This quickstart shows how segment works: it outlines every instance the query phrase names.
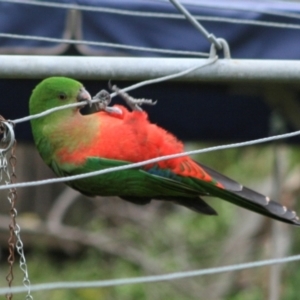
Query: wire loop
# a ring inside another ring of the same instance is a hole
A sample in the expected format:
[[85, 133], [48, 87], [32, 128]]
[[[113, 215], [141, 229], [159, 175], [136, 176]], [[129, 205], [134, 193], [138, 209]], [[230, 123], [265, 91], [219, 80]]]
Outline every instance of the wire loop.
[[13, 127], [13, 125], [11, 122], [4, 120], [4, 118], [0, 116], [0, 134], [4, 135], [3, 136], [0, 142], [0, 153], [3, 154], [9, 151], [13, 146], [15, 142], [15, 135]]
[[[223, 54], [225, 59], [231, 59], [230, 48], [226, 40], [222, 38], [219, 38], [217, 39], [222, 46]], [[209, 58], [213, 58], [213, 57], [217, 56], [217, 52], [218, 50], [215, 44], [213, 42], [211, 45], [210, 51]]]

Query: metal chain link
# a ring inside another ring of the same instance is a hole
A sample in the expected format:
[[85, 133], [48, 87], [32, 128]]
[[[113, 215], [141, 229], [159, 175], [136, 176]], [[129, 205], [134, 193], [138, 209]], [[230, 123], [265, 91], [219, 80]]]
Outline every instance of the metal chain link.
[[23, 280], [23, 284], [26, 288], [27, 290], [27, 294], [25, 298], [27, 300], [33, 300], [33, 298], [31, 294], [30, 283], [28, 272], [28, 269], [25, 256], [24, 251], [23, 243], [20, 236], [20, 228], [18, 224], [16, 224], [15, 233], [17, 239], [16, 246], [17, 251], [20, 256], [20, 268], [24, 274]]
[[[9, 270], [7, 275], [6, 278], [9, 288], [10, 286], [11, 288], [14, 277], [13, 270], [13, 266], [15, 259], [14, 253], [15, 245], [15, 237], [14, 233], [15, 221], [15, 213], [13, 208], [14, 198], [14, 194], [15, 194], [11, 188], [8, 193], [7, 197], [11, 205], [10, 212], [11, 219], [11, 223], [9, 225], [9, 234], [8, 245], [9, 255], [7, 260], [9, 265]], [[5, 155], [1, 154], [2, 168], [1, 176], [4, 180], [6, 185], [7, 184], [11, 182], [11, 180], [10, 175], [8, 169], [8, 163], [7, 159]], [[5, 297], [9, 300], [11, 300], [13, 296], [11, 293], [7, 293]]]
[[[16, 238], [16, 242], [15, 246], [19, 255], [20, 255], [20, 260], [19, 265], [24, 275], [23, 280], [23, 284], [27, 289], [27, 294], [25, 298], [27, 300], [32, 300], [33, 298], [30, 293], [30, 282], [28, 274], [28, 270], [25, 256], [24, 251], [23, 243], [21, 239], [20, 233], [21, 231], [20, 227], [17, 223], [16, 221], [17, 211], [15, 207], [14, 206], [17, 199], [17, 194], [15, 189], [14, 198], [14, 202], [13, 200], [12, 205], [14, 212], [14, 220], [15, 218], [14, 227], [14, 233]], [[17, 161], [15, 153], [16, 145], [16, 141], [11, 149], [11, 155], [9, 159], [10, 164], [11, 168], [11, 182], [9, 183], [15, 183], [16, 179], [16, 175], [15, 170]]]
[[[10, 212], [11, 218], [11, 222], [9, 225], [9, 234], [8, 245], [9, 255], [7, 260], [9, 265], [9, 270], [6, 279], [10, 288], [14, 278], [13, 269], [13, 265], [15, 260], [14, 253], [15, 242], [14, 227], [14, 223], [15, 219], [13, 216], [14, 212], [11, 206]], [[1, 176], [1, 181], [7, 184], [11, 182], [10, 175], [8, 169], [8, 163], [6, 155], [6, 151], [1, 149], [0, 155]], [[4, 124], [5, 119], [0, 115], [0, 133], [3, 137], [1, 140], [1, 144], [7, 144], [7, 129]], [[12, 204], [13, 200], [12, 188], [8, 193], [8, 199], [11, 205]], [[6, 300], [11, 300], [13, 296], [12, 293], [8, 293], [6, 296]]]
[[[23, 283], [27, 290], [26, 300], [34, 300], [30, 293], [30, 282], [28, 274], [28, 270], [25, 257], [23, 243], [21, 239], [20, 232], [21, 231], [20, 226], [16, 223], [17, 211], [15, 207], [17, 197], [17, 193], [15, 187], [9, 190], [7, 198], [11, 206], [10, 209], [11, 222], [9, 226], [10, 234], [8, 242], [9, 256], [8, 255], [9, 271], [6, 279], [10, 288], [14, 277], [13, 270], [13, 266], [15, 259], [15, 247], [20, 257], [20, 268], [24, 274]], [[15, 139], [11, 144], [11, 141], [7, 141], [8, 136], [9, 137], [14, 139], [14, 136], [10, 135], [5, 131], [6, 129], [3, 122], [4, 120], [0, 115], [0, 135], [3, 135], [3, 139], [1, 140], [11, 145], [11, 154], [9, 160], [9, 165], [7, 160], [6, 153], [7, 151], [0, 149], [0, 181], [6, 184], [15, 183], [16, 179], [16, 174], [15, 172], [17, 160], [15, 153], [16, 145]], [[7, 300], [11, 300], [13, 296], [11, 292], [6, 295]], [[9, 166], [11, 168], [11, 174], [9, 171]]]

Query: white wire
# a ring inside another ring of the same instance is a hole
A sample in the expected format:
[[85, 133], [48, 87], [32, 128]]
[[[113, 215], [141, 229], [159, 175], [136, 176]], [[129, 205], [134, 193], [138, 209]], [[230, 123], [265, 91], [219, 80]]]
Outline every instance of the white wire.
[[[69, 4], [59, 3], [47, 1], [21, 0], [0, 0], [0, 2], [5, 2], [21, 4], [58, 8], [65, 9], [73, 9], [83, 11], [88, 11], [99, 12], [140, 17], [165, 18], [170, 18], [185, 19], [181, 14], [169, 13], [148, 12], [142, 11], [136, 11], [121, 9], [103, 7], [89, 6], [85, 5]], [[227, 2], [226, 5], [215, 5], [211, 3], [207, 2], [205, 3], [193, 2], [192, 6], [194, 6], [224, 10], [243, 11], [260, 13], [299, 19], [300, 15], [296, 13], [291, 13], [260, 9], [252, 7], [246, 7], [248, 8], [229, 6]], [[195, 18], [201, 17], [196, 15]], [[168, 0], [163, 2], [169, 2]]]
[[176, 158], [189, 155], [200, 154], [214, 151], [240, 147], [249, 146], [262, 143], [273, 141], [285, 138], [288, 138], [300, 135], [300, 130], [293, 132], [264, 138], [243, 142], [224, 145], [216, 146], [175, 154], [162, 156], [155, 158], [139, 162], [100, 170], [77, 175], [42, 180], [3, 185], [0, 186], [0, 190], [8, 189], [13, 188], [20, 188], [33, 186], [37, 186], [56, 183], [81, 179], [86, 178], [93, 176], [101, 175], [113, 172], [126, 170], [128, 169], [140, 167], [146, 165], [155, 163], [164, 160]]
[[196, 20], [206, 21], [221, 22], [225, 23], [242, 24], [258, 26], [269, 27], [279, 28], [294, 29], [300, 29], [300, 25], [296, 24], [282, 23], [277, 22], [261, 21], [249, 20], [230, 18], [221, 17], [205, 16], [199, 16], [194, 18], [198, 19]]
[[[13, 3], [34, 5], [38, 6], [53, 7], [64, 9], [74, 9], [84, 11], [90, 11], [107, 13], [139, 17], [144, 17], [172, 19], [184, 19], [184, 16], [180, 14], [165, 13], [149, 12], [139, 11], [135, 11], [120, 9], [101, 7], [96, 7], [80, 5], [72, 4], [66, 4], [43, 1], [35, 1], [27, 0], [29, 1], [15, 0], [0, 0], [0, 2], [6, 2]], [[231, 18], [222, 17], [206, 16], [195, 15], [194, 17], [198, 20], [203, 21], [225, 22], [229, 23], [242, 24], [257, 25], [255, 26], [275, 27], [282, 28], [299, 29], [299, 24], [293, 24], [275, 22], [260, 21]], [[300, 19], [300, 15], [291, 13], [260, 10], [250, 8], [246, 9], [240, 8], [234, 8], [226, 6], [221, 9], [243, 10], [273, 15], [293, 18]], [[195, 4], [195, 5], [217, 9], [221, 8], [219, 7], [207, 4]]]
[[[292, 13], [284, 11], [280, 11], [282, 7], [286, 8], [286, 3], [290, 4], [289, 8], [292, 9], [292, 7], [299, 7], [297, 3], [293, 3], [288, 1], [266, 1], [263, 4], [262, 1], [256, 1], [253, 3], [246, 2], [249, 6], [245, 8], [245, 1], [226, 1], [228, 2], [220, 1], [202, 1], [196, 0], [189, 3], [185, 3], [188, 4], [204, 8], [212, 8], [210, 9], [225, 11], [223, 10], [239, 11], [259, 13], [271, 15], [275, 16], [292, 18], [299, 19], [300, 17], [299, 13]], [[262, 7], [266, 7], [265, 4], [269, 5], [272, 4], [280, 4], [275, 6], [271, 9], [258, 8], [258, 6]], [[169, 2], [169, 0], [156, 0], [159, 1]], [[189, 2], [187, 1], [181, 1], [184, 2]], [[293, 4], [293, 6], [290, 5]]]
[[100, 42], [90, 41], [78, 40], [68, 39], [52, 38], [39, 36], [25, 35], [14, 34], [6, 33], [0, 33], [0, 37], [7, 38], [17, 39], [30, 40], [42, 41], [54, 43], [62, 43], [80, 45], [92, 45], [102, 47], [116, 48], [123, 49], [140, 51], [144, 51], [160, 53], [171, 54], [181, 55], [200, 56], [204, 56], [208, 57], [209, 55], [208, 53], [180, 50], [162, 49], [158, 48], [142, 47], [138, 46], [126, 45], [114, 43]]
[[[165, 81], [181, 77], [196, 70], [207, 66], [217, 61], [218, 57], [216, 56], [217, 57], [207, 59], [206, 61], [202, 63], [190, 68], [180, 72], [173, 74], [157, 78], [144, 81], [122, 89], [122, 91], [127, 92], [141, 87], [147, 85]], [[45, 116], [54, 112], [57, 111], [69, 108], [83, 106], [87, 104], [88, 103], [82, 102], [77, 102], [79, 103], [75, 103], [62, 106], [53, 108], [37, 114], [21, 118], [19, 119], [11, 120], [9, 121], [15, 124], [16, 124], [28, 121]], [[114, 97], [118, 94], [114, 92], [110, 95], [112, 99]], [[98, 100], [91, 100], [92, 104], [93, 103], [99, 102], [99, 98]]]
[[[37, 284], [31, 286], [31, 291], [37, 291], [59, 289], [63, 289], [96, 288], [114, 286], [142, 283], [158, 282], [163, 281], [167, 281], [185, 278], [199, 276], [216, 274], [241, 270], [246, 269], [290, 262], [300, 260], [300, 255], [286, 257], [259, 261], [219, 267], [197, 270], [183, 272], [179, 272], [160, 275], [138, 277], [132, 278], [116, 279], [108, 280], [92, 281], [58, 282], [51, 283]], [[26, 288], [22, 286], [16, 286], [18, 287], [6, 288], [0, 288], [0, 295], [8, 293], [18, 293], [25, 292]]]

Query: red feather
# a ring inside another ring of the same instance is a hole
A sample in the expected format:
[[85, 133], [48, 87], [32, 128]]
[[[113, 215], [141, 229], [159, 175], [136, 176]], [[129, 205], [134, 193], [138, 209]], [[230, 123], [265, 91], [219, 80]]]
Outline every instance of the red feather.
[[[160, 127], [149, 122], [147, 113], [143, 111], [128, 111], [124, 106], [116, 106], [122, 110], [122, 115], [116, 114], [111, 114], [104, 112], [100, 112], [87, 116], [80, 117], [80, 124], [72, 125], [76, 127], [80, 126], [83, 132], [82, 135], [89, 130], [88, 125], [91, 121], [99, 124], [97, 132], [93, 133], [94, 139], [88, 142], [78, 145], [75, 152], [68, 149], [63, 149], [59, 151], [58, 155], [62, 163], [80, 164], [84, 162], [87, 157], [98, 157], [133, 162], [138, 162], [161, 156], [179, 153], [183, 153], [184, 149], [182, 142], [178, 141], [176, 137]], [[161, 161], [157, 163], [160, 168], [164, 169], [168, 169], [178, 175], [193, 177], [206, 181], [212, 181], [211, 176], [206, 173], [203, 169], [188, 156]], [[144, 169], [149, 169], [152, 165], [147, 165]]]

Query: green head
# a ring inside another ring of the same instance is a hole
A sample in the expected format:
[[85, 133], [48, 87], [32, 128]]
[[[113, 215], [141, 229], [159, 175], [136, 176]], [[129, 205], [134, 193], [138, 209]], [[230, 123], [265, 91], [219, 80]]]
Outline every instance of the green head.
[[[91, 97], [80, 82], [69, 78], [61, 77], [50, 77], [39, 83], [33, 91], [29, 103], [29, 107], [30, 115], [37, 114], [52, 108], [83, 101], [91, 100]], [[70, 108], [59, 110], [45, 116], [31, 120], [32, 131], [36, 146], [37, 146], [41, 155], [46, 162], [49, 163], [51, 154], [53, 151], [53, 142], [51, 145], [51, 139], [56, 138], [60, 138], [60, 128], [61, 124], [71, 119], [75, 116], [78, 115], [79, 107]]]
[[[52, 108], [90, 99], [90, 96], [81, 83], [75, 80], [69, 78], [63, 77], [51, 77], [44, 80], [36, 86], [32, 93], [29, 104], [29, 109], [31, 115], [39, 113]], [[66, 111], [75, 110], [74, 109], [66, 109]]]

